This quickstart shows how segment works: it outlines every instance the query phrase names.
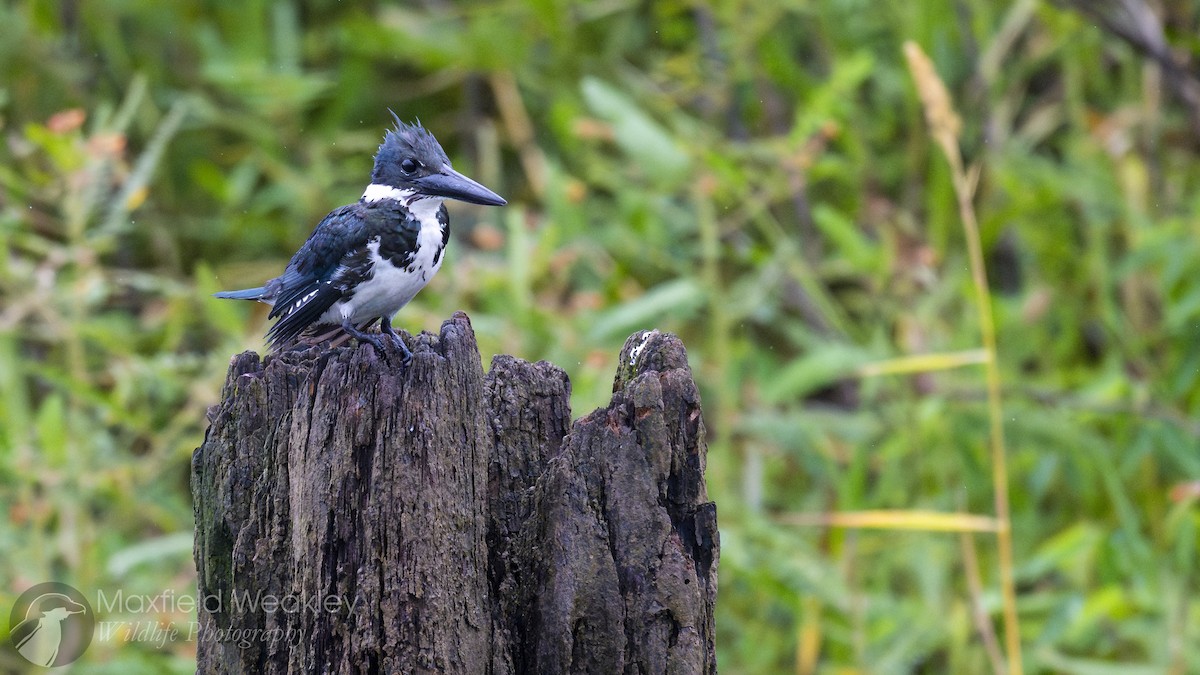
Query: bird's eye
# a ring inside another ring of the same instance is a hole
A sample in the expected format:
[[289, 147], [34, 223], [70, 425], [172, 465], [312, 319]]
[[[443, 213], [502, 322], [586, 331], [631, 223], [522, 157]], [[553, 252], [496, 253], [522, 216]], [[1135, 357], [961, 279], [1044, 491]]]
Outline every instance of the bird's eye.
[[402, 161], [400, 167], [402, 172], [408, 175], [415, 173], [419, 167], [419, 163], [410, 158]]

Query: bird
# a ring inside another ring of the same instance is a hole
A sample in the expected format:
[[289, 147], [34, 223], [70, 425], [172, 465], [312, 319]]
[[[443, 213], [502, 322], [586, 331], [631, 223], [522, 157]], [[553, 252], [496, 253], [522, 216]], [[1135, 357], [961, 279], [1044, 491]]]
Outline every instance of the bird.
[[[383, 338], [390, 339], [401, 351], [404, 366], [410, 363], [413, 355], [392, 327], [391, 318], [423, 288], [441, 267], [449, 235], [449, 219], [444, 200], [451, 199], [477, 204], [503, 206], [507, 200], [456, 170], [434, 136], [418, 122], [406, 124], [390, 109], [396, 127], [387, 130], [376, 154], [369, 184], [357, 202], [337, 208], [323, 218], [280, 275], [260, 287], [215, 293], [217, 298], [259, 301], [272, 306], [268, 318], [276, 320], [265, 335], [271, 351], [277, 351], [323, 325], [354, 338], [371, 345], [381, 354], [386, 354]], [[381, 321], [379, 334], [365, 332], [377, 320]]]

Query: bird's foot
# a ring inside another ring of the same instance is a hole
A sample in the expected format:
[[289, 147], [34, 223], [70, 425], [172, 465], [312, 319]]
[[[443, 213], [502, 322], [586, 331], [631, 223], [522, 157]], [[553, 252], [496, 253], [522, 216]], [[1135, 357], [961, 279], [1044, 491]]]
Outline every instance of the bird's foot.
[[386, 360], [387, 356], [387, 351], [382, 338], [380, 334], [368, 333], [354, 325], [348, 318], [340, 325], [345, 334], [354, 338], [361, 342], [371, 344], [374, 348], [376, 352]]
[[[381, 333], [369, 333], [355, 326], [348, 319], [340, 326], [346, 335], [372, 345], [378, 354], [387, 360], [388, 351], [385, 345], [385, 336], [401, 351], [401, 365], [406, 368], [412, 362], [412, 354], [400, 335], [391, 328], [390, 320], [386, 318], [381, 322]], [[363, 327], [368, 327], [375, 321], [373, 320]]]
[[390, 317], [383, 317], [381, 320], [381, 334], [390, 337], [400, 350], [402, 354], [402, 365], [406, 368], [411, 364], [413, 356], [403, 339], [392, 327]]

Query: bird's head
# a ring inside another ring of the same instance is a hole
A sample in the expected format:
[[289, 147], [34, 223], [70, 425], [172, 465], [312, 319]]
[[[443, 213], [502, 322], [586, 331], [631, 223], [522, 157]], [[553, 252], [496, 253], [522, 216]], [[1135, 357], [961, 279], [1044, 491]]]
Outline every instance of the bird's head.
[[449, 198], [482, 205], [504, 205], [507, 201], [479, 183], [454, 170], [446, 154], [434, 136], [418, 123], [413, 125], [402, 123], [393, 111], [396, 127], [388, 131], [376, 155], [372, 176], [372, 184], [364, 195], [367, 200], [393, 198], [409, 201], [431, 198]]

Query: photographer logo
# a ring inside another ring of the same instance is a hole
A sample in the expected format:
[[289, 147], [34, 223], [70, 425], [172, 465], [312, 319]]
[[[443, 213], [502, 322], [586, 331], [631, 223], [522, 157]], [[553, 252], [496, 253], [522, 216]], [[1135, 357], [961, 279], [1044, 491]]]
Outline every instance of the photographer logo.
[[63, 666], [74, 662], [85, 652], [92, 640], [95, 626], [95, 614], [87, 599], [76, 589], [66, 584], [54, 582], [45, 582], [31, 587], [19, 596], [10, 613], [10, 628], [9, 641], [19, 655], [32, 664], [48, 668]]

